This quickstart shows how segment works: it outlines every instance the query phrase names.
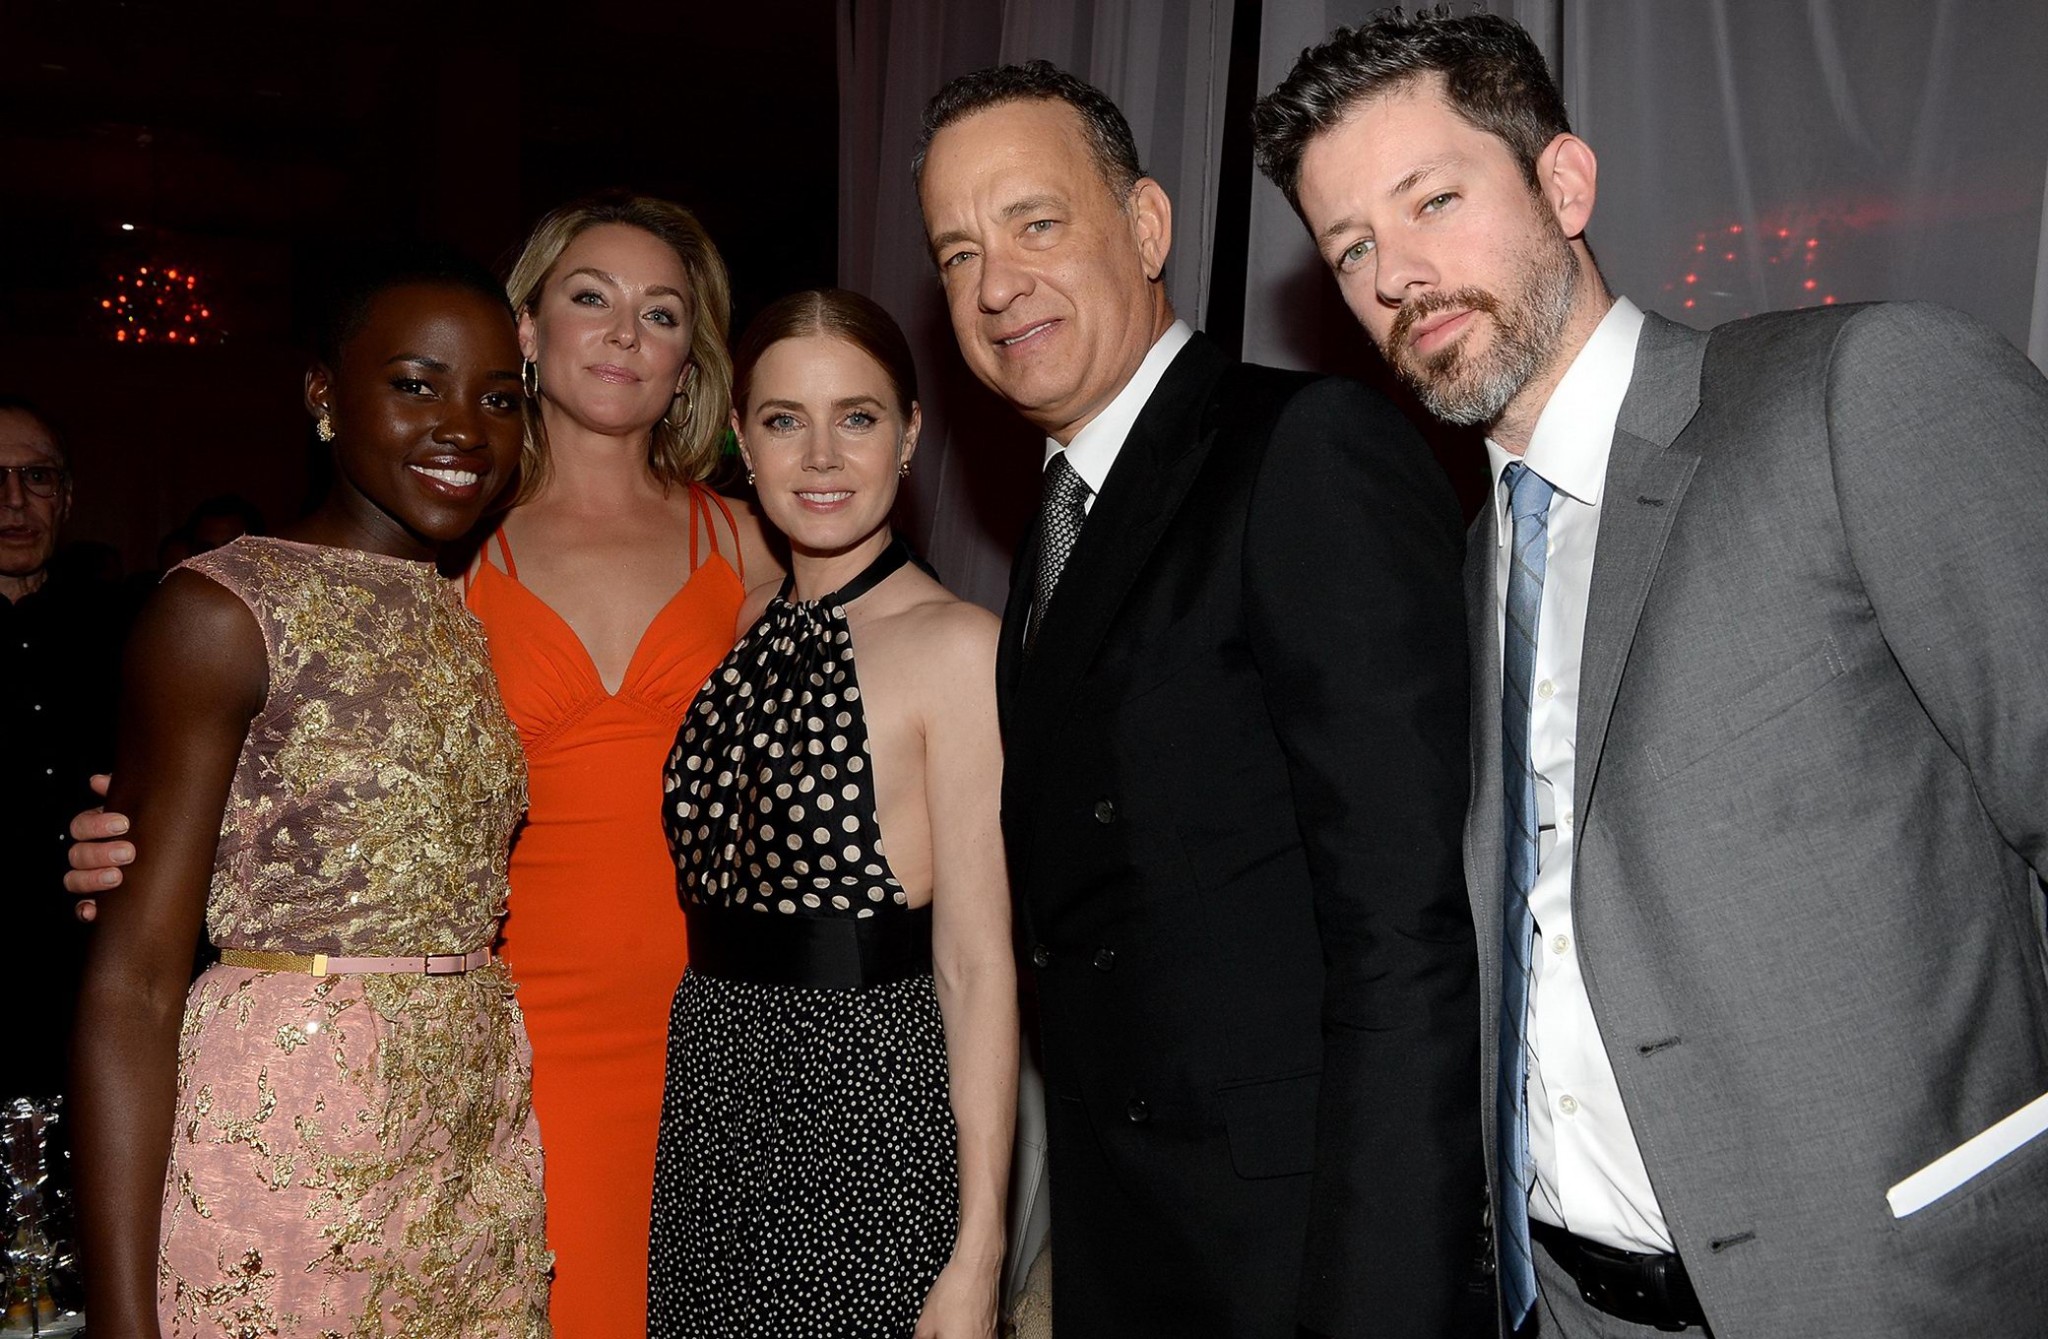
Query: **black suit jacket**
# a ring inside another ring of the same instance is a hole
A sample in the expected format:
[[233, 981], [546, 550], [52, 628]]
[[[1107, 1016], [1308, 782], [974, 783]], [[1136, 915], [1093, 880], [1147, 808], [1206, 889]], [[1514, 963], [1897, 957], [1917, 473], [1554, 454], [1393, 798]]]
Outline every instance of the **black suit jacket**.
[[1323, 1334], [1440, 1335], [1470, 1260], [1481, 1209], [1475, 956], [1458, 850], [1467, 779], [1465, 638], [1459, 580], [1462, 527], [1445, 480], [1412, 428], [1385, 399], [1356, 383], [1238, 365], [1198, 334], [1174, 361], [1132, 429], [1080, 535], [1031, 653], [1021, 650], [1038, 542], [1028, 536], [1016, 567], [998, 669], [1006, 748], [1004, 820], [1023, 951], [1037, 973], [1048, 1104], [1059, 1335], [1294, 1335], [1297, 1321]]

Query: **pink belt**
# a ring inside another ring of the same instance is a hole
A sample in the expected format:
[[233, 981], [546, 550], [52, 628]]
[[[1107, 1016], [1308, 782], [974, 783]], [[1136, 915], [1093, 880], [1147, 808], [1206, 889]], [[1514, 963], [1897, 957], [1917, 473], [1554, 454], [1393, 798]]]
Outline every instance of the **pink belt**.
[[303, 973], [316, 977], [344, 974], [420, 974], [432, 976], [460, 975], [480, 968], [492, 961], [492, 949], [487, 946], [466, 953], [384, 957], [352, 957], [229, 948], [220, 950], [220, 960], [224, 965], [265, 971]]

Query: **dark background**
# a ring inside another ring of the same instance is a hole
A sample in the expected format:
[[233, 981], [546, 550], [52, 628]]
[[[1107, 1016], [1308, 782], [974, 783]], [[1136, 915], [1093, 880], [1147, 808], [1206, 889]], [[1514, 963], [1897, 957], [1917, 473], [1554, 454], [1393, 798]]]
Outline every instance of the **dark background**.
[[[201, 498], [232, 491], [254, 500], [274, 527], [305, 505], [313, 443], [299, 396], [307, 357], [297, 330], [326, 256], [367, 238], [420, 235], [454, 243], [503, 274], [539, 214], [588, 191], [619, 186], [679, 200], [697, 212], [732, 267], [737, 324], [777, 294], [835, 279], [837, 167], [836, 25], [831, 0], [747, 0], [733, 4], [653, 3], [630, 6], [199, 4], [147, 0], [0, 1], [0, 389], [28, 396], [48, 411], [72, 451], [77, 501], [65, 538], [114, 544], [130, 572], [149, 566], [157, 543]], [[138, 341], [108, 308], [118, 275], [131, 295], [142, 265], [153, 267], [141, 299], [153, 309], [162, 276], [175, 266], [170, 323], [200, 342]]]

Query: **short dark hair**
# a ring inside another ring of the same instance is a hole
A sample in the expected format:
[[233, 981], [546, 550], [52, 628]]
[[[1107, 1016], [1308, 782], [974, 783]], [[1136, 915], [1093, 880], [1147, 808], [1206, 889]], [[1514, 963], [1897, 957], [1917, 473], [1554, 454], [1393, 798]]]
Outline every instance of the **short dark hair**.
[[503, 287], [486, 267], [459, 251], [435, 242], [411, 241], [369, 245], [334, 258], [326, 267], [312, 336], [315, 356], [332, 368], [338, 361], [342, 346], [364, 327], [376, 297], [391, 289], [419, 284], [455, 287], [488, 297], [511, 313], [511, 306]]
[[1299, 214], [1298, 188], [1302, 156], [1313, 139], [1342, 122], [1360, 102], [1402, 87], [1428, 75], [1442, 75], [1447, 102], [1465, 121], [1505, 142], [1533, 189], [1537, 182], [1536, 162], [1546, 147], [1570, 127], [1563, 100], [1537, 46], [1524, 29], [1508, 19], [1486, 14], [1455, 16], [1439, 6], [1409, 15], [1397, 9], [1381, 11], [1356, 28], [1340, 28], [1321, 44], [1304, 51], [1286, 78], [1254, 108], [1254, 152], [1259, 169], [1280, 188]]
[[884, 370], [899, 401], [898, 410], [906, 416], [917, 399], [916, 371], [910, 347], [899, 325], [879, 303], [866, 296], [843, 288], [807, 289], [772, 302], [751, 321], [735, 347], [733, 404], [743, 410], [756, 364], [769, 348], [785, 339], [820, 333], [847, 341], [872, 358]]
[[60, 463], [69, 468], [69, 453], [63, 435], [51, 417], [40, 407], [25, 397], [0, 391], [0, 412], [15, 412], [23, 414], [39, 423], [49, 437], [51, 446], [55, 449]]
[[1043, 59], [997, 66], [959, 76], [945, 84], [926, 104], [912, 164], [913, 181], [920, 183], [927, 151], [937, 133], [953, 123], [984, 110], [1017, 101], [1053, 101], [1065, 103], [1079, 115], [1087, 134], [1091, 153], [1101, 177], [1119, 202], [1126, 201], [1139, 179], [1145, 176], [1128, 122], [1113, 100], [1099, 89]]

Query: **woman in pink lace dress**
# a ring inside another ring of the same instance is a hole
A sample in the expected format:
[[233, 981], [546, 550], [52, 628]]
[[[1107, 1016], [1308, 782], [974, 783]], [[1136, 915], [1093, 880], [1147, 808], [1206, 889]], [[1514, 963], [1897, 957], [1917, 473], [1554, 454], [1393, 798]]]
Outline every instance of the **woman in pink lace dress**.
[[[479, 628], [435, 563], [440, 547], [470, 531], [513, 472], [521, 421], [512, 315], [485, 273], [417, 258], [362, 283], [339, 306], [306, 393], [322, 437], [335, 443], [337, 483], [328, 501], [287, 539], [241, 539], [174, 571], [146, 608], [129, 647], [116, 800], [142, 841], [124, 891], [103, 901], [81, 1002], [75, 1080], [89, 1314], [95, 1339], [280, 1336], [541, 1339], [548, 1334], [540, 1149], [530, 1103], [530, 1051], [509, 980], [489, 951], [505, 901], [506, 847], [525, 800], [520, 744], [498, 698]], [[201, 917], [221, 960], [184, 989]]]

